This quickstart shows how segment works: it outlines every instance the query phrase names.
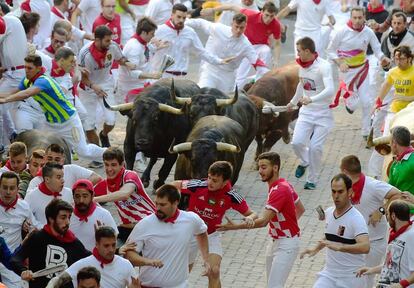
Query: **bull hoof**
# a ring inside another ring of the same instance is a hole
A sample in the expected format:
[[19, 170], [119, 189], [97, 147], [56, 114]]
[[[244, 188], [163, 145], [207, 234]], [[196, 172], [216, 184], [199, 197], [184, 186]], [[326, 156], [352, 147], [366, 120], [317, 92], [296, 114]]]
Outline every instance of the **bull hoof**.
[[285, 144], [289, 144], [291, 140], [291, 137], [289, 132], [288, 134], [282, 137], [282, 139]]

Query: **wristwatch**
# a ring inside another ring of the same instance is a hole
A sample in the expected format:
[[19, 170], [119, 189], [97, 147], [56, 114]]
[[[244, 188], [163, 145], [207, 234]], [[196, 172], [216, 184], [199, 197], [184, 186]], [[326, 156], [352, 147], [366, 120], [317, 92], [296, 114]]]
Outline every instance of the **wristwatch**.
[[384, 215], [385, 215], [385, 211], [384, 207], [381, 207], [377, 210], [379, 210], [379, 212], [383, 214]]

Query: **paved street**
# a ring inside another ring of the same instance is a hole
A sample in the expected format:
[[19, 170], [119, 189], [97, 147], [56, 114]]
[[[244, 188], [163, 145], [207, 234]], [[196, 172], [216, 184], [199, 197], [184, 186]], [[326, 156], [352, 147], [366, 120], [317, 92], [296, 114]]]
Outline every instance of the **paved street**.
[[[319, 182], [317, 189], [312, 191], [302, 189], [306, 178], [296, 179], [294, 175], [295, 169], [298, 163], [291, 146], [280, 141], [272, 149], [280, 154], [282, 159], [281, 176], [288, 179], [294, 186], [307, 210], [300, 220], [301, 234], [301, 249], [314, 245], [322, 237], [324, 226], [323, 222], [318, 221], [314, 208], [320, 204], [326, 208], [332, 204], [330, 196], [330, 178], [338, 172], [338, 165], [341, 158], [349, 154], [355, 154], [359, 156], [365, 168], [370, 155], [370, 150], [365, 149], [365, 145], [360, 134], [360, 110], [349, 116], [342, 105], [334, 110], [335, 120], [335, 126], [326, 143]], [[222, 281], [223, 287], [265, 287], [265, 250], [268, 239], [267, 228], [253, 230], [226, 232], [223, 236], [223, 245], [224, 253], [222, 265]], [[253, 142], [248, 151], [236, 186], [252, 208], [258, 212], [262, 210], [267, 197], [267, 185], [261, 182], [253, 164], [253, 156], [257, 145]], [[314, 282], [316, 273], [322, 269], [324, 262], [324, 251], [321, 251], [315, 258], [301, 260], [297, 259], [291, 273], [286, 287], [311, 287]], [[283, 63], [293, 60], [293, 42], [292, 31], [294, 26], [293, 21], [289, 19], [283, 22], [289, 24], [289, 35], [288, 41], [285, 45], [282, 59]], [[113, 145], [122, 145], [125, 134], [125, 118], [119, 116], [119, 123], [110, 137]], [[200, 260], [198, 261], [190, 277], [190, 287], [207, 287], [207, 279], [200, 276], [201, 272]], [[195, 80], [198, 64], [195, 58], [190, 70], [190, 77]], [[229, 217], [239, 221], [242, 217], [229, 212]], [[152, 179], [154, 179], [160, 165], [158, 163], [153, 170]], [[98, 169], [99, 174], [104, 175], [103, 170]], [[171, 174], [168, 180], [174, 180]]]

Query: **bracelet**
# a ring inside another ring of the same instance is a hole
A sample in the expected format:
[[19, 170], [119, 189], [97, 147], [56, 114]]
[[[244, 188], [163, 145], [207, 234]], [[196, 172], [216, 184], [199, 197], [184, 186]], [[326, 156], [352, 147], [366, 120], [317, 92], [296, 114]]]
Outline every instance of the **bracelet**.
[[404, 288], [408, 287], [410, 284], [408, 280], [407, 279], [403, 279], [399, 281], [399, 284]]

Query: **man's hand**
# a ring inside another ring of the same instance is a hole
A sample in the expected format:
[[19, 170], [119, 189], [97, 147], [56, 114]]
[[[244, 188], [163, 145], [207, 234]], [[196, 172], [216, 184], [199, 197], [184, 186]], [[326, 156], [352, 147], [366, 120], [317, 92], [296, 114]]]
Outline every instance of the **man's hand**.
[[356, 277], [361, 277], [366, 275], [370, 275], [373, 274], [373, 268], [371, 267], [363, 267], [359, 269], [356, 273]]
[[124, 66], [129, 70], [134, 70], [136, 67], [136, 65], [128, 61], [126, 61]]
[[102, 97], [100, 98], [106, 97], [108, 96], [106, 92], [98, 85], [94, 84], [92, 84], [90, 88], [96, 93], [98, 97]]
[[221, 63], [224, 64], [228, 64], [236, 58], [236, 56], [231, 56], [233, 57], [230, 57], [222, 59]]
[[27, 281], [33, 280], [34, 279], [33, 276], [33, 272], [30, 270], [25, 270], [27, 271], [23, 271], [21, 274], [21, 279]]
[[201, 275], [204, 276], [209, 276], [211, 272], [211, 267], [209, 263], [207, 262], [209, 261], [204, 261], [203, 266], [203, 271]]
[[98, 219], [94, 225], [94, 227], [95, 231], [99, 229], [100, 227], [105, 226], [106, 226], [105, 223], [104, 223], [100, 221]]
[[214, 15], [215, 11], [215, 9], [213, 8], [205, 8], [201, 10], [200, 13], [201, 16], [210, 16]]
[[131, 277], [131, 284], [130, 284], [126, 287], [131, 288], [141, 288], [140, 282], [138, 278], [135, 278]]
[[312, 103], [312, 99], [311, 98], [307, 96], [303, 96], [300, 101], [300, 103], [304, 104], [302, 105], [307, 105], [311, 103]]
[[387, 67], [391, 64], [391, 60], [387, 57], [382, 57], [380, 61], [381, 67]]
[[254, 227], [255, 223], [254, 219], [248, 216], [244, 218], [244, 222], [249, 229], [250, 229]]
[[153, 38], [153, 39], [149, 42], [153, 45], [158, 49], [162, 49], [168, 47], [169, 47], [170, 43], [170, 42], [165, 40], [165, 41]]
[[234, 229], [236, 225], [233, 221], [226, 216], [225, 217], [227, 221], [227, 223], [223, 224], [216, 225], [217, 229], [217, 231], [223, 231], [234, 230]]
[[0, 104], [4, 104], [7, 103], [6, 98], [1, 98], [1, 95], [0, 98]]
[[162, 268], [164, 265], [161, 260], [157, 259], [148, 259], [145, 264], [145, 266], [150, 266], [158, 268]]
[[287, 109], [287, 112], [291, 112], [298, 106], [290, 102], [286, 105]]
[[345, 73], [349, 71], [349, 66], [345, 63], [344, 62], [340, 64], [339, 67], [340, 72]]
[[308, 249], [304, 250], [304, 251], [300, 253], [300, 259], [303, 259], [305, 255], [309, 255], [309, 257], [313, 257], [314, 256], [319, 252], [315, 249]]
[[320, 243], [321, 243], [326, 247], [334, 251], [340, 252], [341, 250], [341, 246], [342, 248], [343, 244], [339, 244], [331, 242], [332, 241], [325, 240], [321, 240]]
[[380, 211], [377, 210], [375, 211], [369, 216], [369, 220], [368, 225], [372, 225], [373, 227], [377, 227], [375, 226], [380, 222], [383, 215]]
[[30, 219], [27, 219], [23, 222], [22, 229], [25, 233], [29, 233], [29, 232], [32, 227], [32, 225]]
[[134, 242], [130, 242], [128, 243], [127, 243], [123, 245], [119, 248], [119, 255], [123, 256], [127, 253], [125, 252], [131, 251], [135, 251], [136, 247], [136, 243]]

